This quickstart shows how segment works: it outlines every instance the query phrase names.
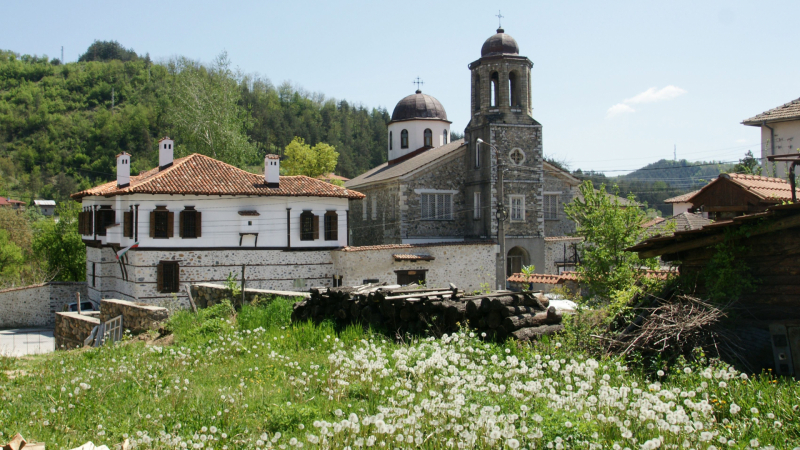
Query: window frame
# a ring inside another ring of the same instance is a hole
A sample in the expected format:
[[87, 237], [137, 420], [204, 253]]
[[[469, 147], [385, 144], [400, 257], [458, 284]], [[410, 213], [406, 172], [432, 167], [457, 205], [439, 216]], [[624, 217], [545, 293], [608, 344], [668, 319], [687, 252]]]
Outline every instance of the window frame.
[[[508, 158], [511, 163], [516, 166], [521, 166], [525, 163], [526, 159], [526, 157], [525, 153], [522, 149], [518, 148], [513, 148], [509, 153]], [[513, 155], [514, 155], [517, 154], [521, 155], [521, 159], [518, 162], [514, 160]]]
[[324, 241], [338, 241], [338, 213], [334, 210], [330, 210], [325, 213], [324, 218]]
[[[178, 261], [160, 261], [157, 267], [158, 276], [158, 293], [176, 293], [180, 292], [180, 266]], [[165, 267], [170, 267], [171, 272], [169, 277]]]
[[[525, 222], [525, 217], [526, 213], [525, 209], [525, 195], [514, 194], [508, 196], [509, 206], [509, 218], [511, 222]], [[519, 214], [515, 219], [515, 209], [514, 202], [518, 200], [520, 204], [518, 210]]]
[[480, 143], [476, 140], [474, 144], [475, 152], [475, 167], [476, 169], [480, 168], [480, 159], [481, 154], [480, 149]]
[[476, 190], [473, 194], [473, 219], [478, 221], [481, 217], [481, 204], [480, 206], [481, 192]]
[[389, 131], [389, 137], [388, 135], [389, 141], [389, 149], [390, 151], [393, 150], [393, 132], [391, 131]]
[[408, 131], [407, 129], [403, 129], [401, 132], [401, 149], [405, 149], [409, 148], [409, 144]]
[[[454, 217], [453, 210], [454, 192], [450, 191], [431, 191], [418, 192], [420, 195], [420, 220], [425, 221], [453, 221]], [[434, 201], [431, 208], [431, 198]]]
[[[201, 237], [200, 218], [200, 212], [196, 210], [194, 206], [186, 206], [184, 210], [180, 211], [180, 223], [179, 225], [180, 237], [184, 239], [195, 239]], [[187, 229], [191, 226], [193, 227], [193, 233], [187, 233]]]
[[443, 131], [443, 140], [442, 145], [444, 145], [448, 144], [449, 138], [449, 133], [447, 129], [446, 129], [444, 130]]
[[426, 128], [423, 132], [423, 146], [428, 147], [432, 147], [433, 145], [433, 134], [431, 129], [430, 128]]
[[544, 192], [543, 197], [542, 207], [544, 220], [559, 220], [559, 216], [560, 192], [550, 192], [552, 193]]
[[300, 215], [299, 226], [300, 224], [300, 241], [314, 241], [319, 239], [319, 227], [318, 216], [309, 210], [304, 210]]

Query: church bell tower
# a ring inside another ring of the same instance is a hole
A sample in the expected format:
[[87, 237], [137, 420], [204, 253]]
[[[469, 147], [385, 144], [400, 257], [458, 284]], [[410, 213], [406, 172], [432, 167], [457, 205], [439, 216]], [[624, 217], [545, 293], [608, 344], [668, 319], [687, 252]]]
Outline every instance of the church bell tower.
[[[465, 140], [468, 145], [466, 182], [467, 198], [472, 199], [473, 219], [470, 225], [473, 237], [498, 238], [497, 204], [501, 200], [508, 213], [508, 219], [504, 222], [505, 234], [505, 259], [498, 254], [497, 279], [500, 284], [511, 273], [519, 272], [522, 266], [535, 265], [539, 273], [544, 267], [544, 218], [542, 210], [543, 174], [542, 126], [532, 116], [530, 75], [533, 64], [528, 58], [519, 54], [519, 47], [515, 39], [500, 29], [485, 41], [481, 49], [481, 57], [469, 64], [471, 80], [471, 119], [465, 130]], [[503, 199], [498, 198], [498, 163], [504, 166]]]

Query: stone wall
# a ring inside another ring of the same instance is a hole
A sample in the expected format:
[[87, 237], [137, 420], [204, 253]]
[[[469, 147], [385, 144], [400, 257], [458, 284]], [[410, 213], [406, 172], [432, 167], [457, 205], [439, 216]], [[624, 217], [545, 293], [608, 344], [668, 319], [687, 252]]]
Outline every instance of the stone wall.
[[366, 194], [366, 199], [350, 200], [350, 214], [349, 218], [350, 244], [358, 246], [400, 243], [402, 239], [401, 234], [400, 219], [404, 203], [402, 199], [399, 185], [396, 180], [372, 187], [359, 188], [359, 192]]
[[122, 325], [124, 329], [129, 330], [134, 334], [140, 333], [152, 329], [157, 328], [159, 323], [162, 322], [168, 318], [168, 311], [166, 308], [143, 304], [139, 304], [123, 300], [113, 299], [104, 299], [100, 305], [100, 321], [104, 322], [112, 319], [118, 316], [123, 316]]
[[[226, 299], [232, 300], [233, 306], [240, 306], [242, 301], [241, 295], [235, 299], [231, 299], [231, 294], [229, 289], [225, 286], [216, 284], [204, 283], [197, 283], [190, 286], [192, 297], [197, 307], [202, 308], [208, 307], [221, 302]], [[296, 298], [295, 302], [310, 297], [310, 293], [306, 292], [266, 290], [260, 289], [245, 288], [244, 293], [244, 299], [245, 303], [250, 303], [258, 297], [264, 299], [270, 299], [276, 297]]]
[[558, 267], [556, 263], [574, 259], [575, 246], [583, 241], [581, 237], [569, 237], [563, 236], [561, 237], [551, 237], [545, 238], [545, 265], [540, 273], [551, 274], [558, 274]]
[[55, 342], [55, 348], [59, 350], [77, 348], [83, 347], [83, 342], [91, 333], [94, 327], [100, 324], [100, 320], [97, 315], [79, 314], [76, 312], [59, 312], [55, 314], [55, 328], [54, 332]]
[[555, 171], [545, 170], [544, 177], [543, 195], [558, 195], [558, 210], [556, 219], [548, 218], [544, 219], [545, 236], [567, 236], [575, 233], [576, 229], [575, 223], [567, 217], [564, 211], [564, 206], [572, 202], [577, 194], [577, 182], [573, 181], [569, 181], [563, 176], [559, 176]]
[[[496, 285], [495, 271], [496, 245], [490, 242], [455, 243], [400, 245], [369, 247], [353, 247], [331, 252], [337, 272], [342, 275], [342, 286], [351, 286], [363, 284], [365, 280], [376, 280], [393, 284], [397, 283], [397, 271], [401, 270], [426, 271], [426, 286], [437, 288], [447, 288], [451, 282], [465, 291], [480, 290], [483, 284], [492, 288]], [[429, 256], [435, 258], [430, 261], [395, 261], [394, 254], [405, 254]]]
[[76, 301], [76, 292], [81, 294], [83, 300], [88, 299], [86, 282], [52, 282], [43, 284], [7, 289], [0, 291], [0, 328], [45, 327], [52, 327], [55, 323], [55, 313], [63, 310], [64, 305]]

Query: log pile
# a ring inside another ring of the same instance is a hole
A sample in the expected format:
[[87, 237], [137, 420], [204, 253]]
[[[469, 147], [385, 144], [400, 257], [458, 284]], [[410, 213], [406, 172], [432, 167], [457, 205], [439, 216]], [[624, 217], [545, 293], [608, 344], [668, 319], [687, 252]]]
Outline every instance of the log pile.
[[453, 285], [448, 289], [405, 287], [384, 284], [331, 288], [312, 288], [310, 298], [294, 304], [292, 321], [311, 321], [319, 323], [325, 320], [332, 320], [340, 326], [360, 324], [390, 331], [401, 337], [407, 333], [440, 335], [457, 331], [460, 327], [468, 327], [495, 339], [503, 340], [509, 337], [527, 341], [563, 330], [561, 316], [541, 292], [514, 293], [509, 291], [498, 291], [486, 294], [468, 296]]

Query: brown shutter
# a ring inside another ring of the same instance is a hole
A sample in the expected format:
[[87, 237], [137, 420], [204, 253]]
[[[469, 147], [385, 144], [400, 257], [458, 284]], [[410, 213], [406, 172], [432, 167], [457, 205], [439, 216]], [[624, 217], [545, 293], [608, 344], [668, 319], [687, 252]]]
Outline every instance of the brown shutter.
[[163, 289], [163, 267], [164, 267], [163, 263], [159, 263], [157, 266], [157, 291], [162, 293]]
[[150, 214], [149, 235], [150, 239], [155, 237], [155, 232], [156, 212], [151, 210]]
[[335, 212], [329, 212], [330, 216], [329, 220], [330, 224], [330, 240], [338, 241], [338, 214]]
[[84, 212], [79, 212], [78, 215], [78, 224], [79, 234], [83, 235], [83, 224]]
[[196, 237], [199, 238], [201, 237], [201, 229], [202, 231], [201, 222], [201, 212], [195, 212], [195, 215]]
[[179, 214], [179, 237], [183, 238], [184, 236], [184, 215], [185, 211], [180, 211]]
[[319, 216], [315, 215], [313, 217], [313, 239], [318, 241], [319, 237]]
[[132, 213], [128, 211], [123, 213], [123, 237], [132, 237]]
[[167, 237], [171, 239], [174, 235], [174, 212], [168, 212], [167, 215]]

